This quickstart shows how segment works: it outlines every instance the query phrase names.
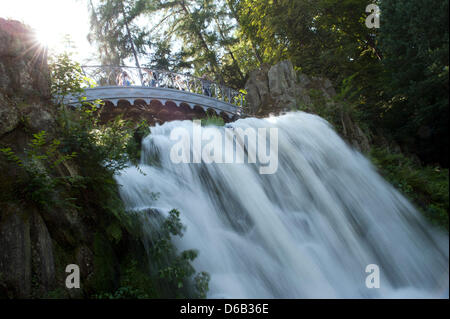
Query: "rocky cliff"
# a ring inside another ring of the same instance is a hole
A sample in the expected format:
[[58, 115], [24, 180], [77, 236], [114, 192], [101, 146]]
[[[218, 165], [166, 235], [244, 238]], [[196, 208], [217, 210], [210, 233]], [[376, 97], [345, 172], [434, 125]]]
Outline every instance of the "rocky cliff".
[[[30, 179], [30, 173], [22, 162], [34, 134], [45, 131], [50, 140], [56, 138], [57, 120], [57, 108], [51, 101], [46, 50], [37, 45], [32, 32], [26, 26], [16, 21], [0, 19], [0, 149], [10, 149], [14, 160], [8, 159], [4, 152], [0, 154], [0, 298], [81, 297], [116, 287], [120, 274], [119, 255], [125, 256], [131, 251], [139, 251], [139, 243], [130, 244], [130, 236], [117, 225], [117, 221], [106, 213], [99, 200], [100, 194], [88, 186], [81, 194], [82, 206], [67, 205], [67, 189], [56, 183], [46, 185], [32, 184], [36, 182], [58, 181], [62, 178], [78, 176], [77, 172], [82, 168], [73, 162], [67, 161], [57, 169], [49, 172], [44, 169], [49, 164], [39, 157], [33, 158], [32, 168], [37, 170], [35, 177]], [[68, 264], [77, 264], [80, 268], [82, 289], [67, 289], [65, 285], [66, 274], [65, 269]], [[106, 233], [105, 229], [116, 224], [115, 232], [121, 234], [121, 239], [114, 241]], [[52, 205], [42, 201], [39, 197], [45, 197]], [[49, 195], [41, 194], [46, 190]]]
[[27, 121], [31, 128], [36, 130], [47, 129], [51, 127], [54, 116], [52, 116], [52, 111], [49, 105], [50, 96], [49, 79], [49, 75], [47, 63], [47, 54], [46, 50], [38, 45], [33, 33], [25, 26], [17, 21], [5, 20], [0, 18], [0, 136], [12, 131], [19, 125], [21, 121]]
[[[26, 122], [28, 129], [35, 130], [50, 130], [53, 120], [52, 113], [48, 105], [50, 94], [48, 79], [48, 73], [45, 50], [36, 46], [33, 40], [33, 35], [28, 28], [16, 21], [5, 20], [0, 18], [0, 142], [2, 146], [10, 145], [18, 149], [26, 143], [28, 134], [23, 129]], [[54, 281], [54, 260], [49, 232], [41, 216], [35, 211], [29, 211], [20, 203], [9, 202], [2, 196], [0, 206], [0, 289], [9, 296], [28, 297], [31, 293], [33, 263], [42, 287], [49, 287], [50, 282]], [[8, 182], [16, 178], [18, 173], [3, 162], [1, 174], [1, 190], [4, 195], [3, 188], [10, 186]]]

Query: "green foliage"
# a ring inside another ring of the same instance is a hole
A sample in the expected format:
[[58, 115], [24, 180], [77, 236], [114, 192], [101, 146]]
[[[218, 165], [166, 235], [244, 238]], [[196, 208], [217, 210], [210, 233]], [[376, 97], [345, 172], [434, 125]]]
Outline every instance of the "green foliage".
[[143, 138], [151, 133], [149, 126], [146, 120], [141, 121], [135, 128], [132, 136], [127, 142], [127, 152], [129, 159], [133, 164], [137, 166], [140, 160], [141, 156], [141, 151], [142, 145], [141, 145]]
[[10, 147], [4, 147], [6, 148], [1, 148], [0, 151], [6, 158], [8, 161], [14, 163], [19, 166], [23, 166], [22, 161], [14, 152]]
[[94, 85], [93, 81], [85, 76], [84, 75], [80, 65], [72, 60], [69, 53], [66, 52], [58, 55], [51, 55], [49, 58], [49, 66], [51, 78], [51, 93], [59, 105], [67, 95], [71, 95], [81, 97], [84, 87]]
[[189, 296], [192, 298], [204, 298], [208, 289], [209, 276], [205, 273], [196, 274], [195, 270], [191, 263], [197, 256], [197, 251], [193, 250], [188, 250], [178, 253], [171, 240], [173, 236], [183, 236], [184, 227], [181, 222], [179, 215], [179, 211], [174, 209], [169, 212], [169, 216], [163, 221], [158, 231], [154, 233], [154, 238], [151, 238], [152, 245], [150, 249], [151, 262], [151, 266], [157, 269], [158, 282], [159, 290], [171, 298], [175, 297], [180, 298], [184, 296]]
[[124, 60], [133, 56], [133, 53], [143, 53], [147, 51], [151, 43], [148, 30], [137, 25], [136, 21], [142, 12], [148, 6], [141, 0], [110, 0], [97, 2], [96, 5], [91, 1], [89, 3], [91, 31], [88, 36], [88, 40], [92, 43], [95, 42], [99, 49], [99, 54], [98, 59], [105, 65], [123, 65]]
[[215, 126], [224, 126], [225, 123], [222, 117], [214, 115], [207, 115], [206, 118], [202, 118], [201, 121], [201, 125], [204, 126], [212, 125]]
[[238, 19], [240, 28], [245, 40], [250, 42], [256, 55], [260, 57], [260, 62], [273, 64], [285, 59], [291, 60], [295, 66], [308, 74], [315, 75], [326, 75], [333, 80], [338, 82], [363, 68], [366, 63], [371, 63], [373, 59], [377, 59], [376, 44], [373, 34], [373, 30], [368, 29], [364, 24], [366, 1], [358, 0], [348, 0], [292, 1], [288, 0], [272, 1], [245, 0], [240, 1], [230, 0]]
[[45, 297], [45, 299], [63, 299], [67, 297], [65, 292], [63, 288], [56, 288], [56, 289], [49, 291]]
[[448, 136], [449, 106], [448, 102], [449, 52], [449, 0], [440, 1], [412, 0], [381, 1], [382, 19], [380, 37], [380, 43], [384, 55], [383, 64], [387, 71], [387, 81], [385, 96], [387, 101], [384, 115], [384, 124], [397, 141], [416, 153], [425, 161], [431, 163], [439, 162], [448, 168]]
[[202, 299], [206, 298], [207, 297], [207, 293], [209, 289], [209, 285], [210, 277], [209, 273], [205, 272], [201, 272], [196, 275], [195, 280], [195, 288], [197, 292], [197, 298]]
[[123, 234], [121, 225], [116, 221], [118, 220], [114, 220], [110, 225], [106, 227], [105, 231], [108, 236], [109, 239], [114, 243], [119, 243], [122, 238]]
[[[96, 103], [83, 103], [79, 108], [71, 109], [62, 104], [59, 105], [57, 126], [52, 134], [42, 131], [29, 136], [29, 142], [23, 150], [15, 150], [5, 146], [0, 149], [0, 161], [1, 169], [8, 169], [13, 171], [2, 189], [11, 188], [8, 192], [7, 201], [21, 201], [25, 205], [47, 210], [70, 211], [78, 210], [79, 216], [94, 226], [96, 231], [92, 245], [94, 274], [86, 280], [86, 292], [99, 298], [145, 298], [204, 297], [208, 288], [208, 276], [202, 273], [198, 275], [190, 263], [196, 256], [196, 251], [186, 251], [179, 254], [171, 241], [171, 236], [181, 236], [183, 228], [177, 211], [172, 211], [167, 219], [156, 221], [148, 253], [155, 258], [150, 260], [151, 267], [142, 262], [132, 262], [117, 267], [117, 251], [131, 240], [143, 240], [142, 226], [136, 216], [126, 211], [118, 193], [118, 186], [114, 178], [115, 174], [132, 164], [137, 164], [140, 157], [141, 139], [150, 133], [148, 124], [144, 121], [136, 125], [119, 117], [106, 124], [100, 124], [99, 117], [100, 111]], [[52, 84], [56, 92], [76, 92], [81, 86], [82, 77], [60, 75]], [[55, 241], [55, 263], [58, 268], [64, 267], [73, 256], [62, 249]], [[63, 60], [64, 67], [55, 66], [60, 72], [78, 72], [78, 66]], [[62, 297], [65, 293], [57, 290], [50, 292], [47, 297]], [[155, 201], [159, 194], [151, 192], [147, 195]]]
[[100, 232], [102, 231], [97, 231], [94, 237], [93, 248], [93, 252], [94, 256], [93, 261], [95, 271], [95, 275], [88, 284], [91, 284], [96, 291], [100, 292], [113, 290], [115, 288], [116, 272], [115, 266], [116, 258], [111, 242]]
[[158, 293], [154, 289], [152, 280], [147, 273], [140, 268], [138, 262], [132, 258], [131, 260], [126, 262], [123, 266], [124, 272], [121, 277], [120, 282], [120, 286], [112, 292], [105, 292], [94, 295], [93, 297], [99, 299], [139, 299], [158, 298]]
[[307, 111], [312, 111], [311, 108], [312, 108], [314, 113], [320, 116], [326, 120], [334, 125], [339, 131], [341, 124], [339, 118], [339, 113], [337, 110], [337, 106], [333, 104], [330, 104], [334, 102], [326, 98], [320, 90], [310, 89], [308, 92], [313, 106], [300, 106], [298, 110]]
[[[56, 187], [69, 184], [71, 182], [65, 177], [57, 176], [54, 171], [63, 163], [72, 159], [77, 156], [75, 152], [67, 153], [62, 150], [58, 139], [54, 139], [50, 142], [48, 141], [45, 130], [35, 134], [25, 149], [22, 160], [10, 147], [1, 148], [0, 152], [4, 155], [7, 160], [23, 170], [23, 172], [14, 183], [14, 191], [18, 199], [35, 203], [38, 207], [46, 208], [50, 205], [55, 204]], [[65, 198], [65, 204], [70, 205], [71, 198]]]
[[[61, 146], [68, 152], [75, 152], [77, 156], [74, 161], [79, 170], [76, 176], [71, 176], [72, 186], [70, 190], [71, 196], [80, 200], [79, 206], [85, 206], [87, 202], [102, 211], [113, 216], [123, 223], [127, 223], [127, 216], [124, 210], [123, 205], [118, 195], [117, 185], [113, 175], [120, 170], [130, 165], [137, 155], [127, 153], [136, 142], [133, 137], [135, 132], [132, 123], [123, 120], [119, 117], [103, 126], [98, 123], [98, 113], [91, 111], [96, 108], [91, 105], [86, 105], [75, 111], [69, 111], [65, 110], [61, 112], [61, 129], [59, 133], [61, 137]], [[112, 237], [118, 237], [116, 231]], [[87, 190], [96, 190], [91, 193]]]
[[[239, 40], [235, 35], [235, 25], [232, 14], [224, 0], [214, 1], [210, 0], [160, 1], [129, 0], [125, 1], [110, 0], [90, 5], [91, 17], [91, 32], [89, 37], [91, 42], [96, 42], [100, 49], [100, 60], [106, 65], [118, 65], [133, 55], [133, 43], [142, 64], [156, 68], [174, 70], [190, 69], [194, 66], [195, 74], [200, 75], [206, 73], [217, 80], [222, 81], [236, 87], [243, 87], [245, 80], [245, 75], [242, 71], [239, 58], [235, 54], [233, 47]], [[150, 30], [141, 25], [138, 28], [135, 22], [140, 19], [148, 19], [155, 22]], [[176, 51], [172, 44], [175, 40], [182, 44]]]
[[186, 53], [182, 51], [174, 52], [170, 43], [167, 38], [158, 40], [155, 45], [155, 53], [151, 55], [151, 56], [146, 66], [156, 69], [161, 70], [168, 70], [176, 72], [185, 69], [189, 69], [191, 66], [190, 62], [186, 61]]
[[[184, 228], [180, 220], [178, 211], [173, 209], [165, 220], [158, 215], [153, 215], [149, 217], [159, 222], [153, 225], [149, 240], [150, 244], [149, 248], [148, 265], [131, 258], [125, 261], [122, 266], [123, 272], [120, 277], [119, 287], [112, 289], [100, 289], [102, 293], [98, 293], [93, 297], [103, 299], [132, 299], [155, 298], [206, 298], [210, 279], [209, 274], [204, 272], [196, 273], [191, 264], [198, 254], [195, 250], [187, 250], [179, 253], [171, 241], [173, 236], [182, 236]], [[135, 230], [130, 231], [141, 240], [148, 234], [148, 230], [143, 231], [142, 212], [135, 212]]]
[[[138, 234], [133, 232], [135, 227], [133, 215], [125, 211], [117, 192], [117, 185], [114, 179], [114, 174], [131, 164], [137, 165], [140, 157], [141, 143], [142, 139], [150, 133], [149, 125], [144, 121], [136, 125], [119, 117], [103, 125], [99, 124], [97, 106], [85, 103], [82, 107], [74, 111], [70, 111], [65, 108], [61, 109], [60, 127], [61, 145], [67, 152], [76, 152], [77, 156], [74, 160], [79, 168], [78, 184], [71, 187], [71, 194], [81, 206], [90, 205], [107, 214], [101, 218], [105, 234], [97, 234], [94, 243], [94, 260], [95, 268], [100, 270], [95, 279], [94, 286], [97, 291], [106, 293], [96, 296], [100, 298], [143, 298], [163, 296], [170, 297], [183, 297], [190, 293], [188, 286], [195, 272], [189, 262], [195, 258], [195, 252], [189, 251], [177, 255], [175, 248], [170, 240], [171, 236], [182, 234], [182, 227], [179, 217], [179, 213], [171, 212], [169, 218], [162, 223], [159, 228], [154, 230], [159, 237], [155, 238], [151, 250], [154, 257], [158, 251], [158, 258], [155, 257], [155, 267], [161, 271], [152, 277], [143, 269], [138, 270], [135, 264], [125, 265], [126, 272], [121, 277], [120, 287], [115, 290], [112, 282], [114, 271], [111, 267], [111, 260], [114, 259], [110, 243], [119, 243], [122, 239], [125, 231], [131, 234]], [[198, 277], [199, 296], [205, 295], [207, 287], [204, 276]], [[158, 194], [151, 193], [152, 199], [157, 200]], [[160, 288], [155, 292], [154, 287]], [[39, 139], [35, 143], [40, 144]]]
[[[344, 107], [350, 106], [360, 125], [366, 129], [387, 136], [417, 155], [426, 163], [438, 163], [448, 168], [448, 47], [448, 0], [430, 2], [425, 0], [371, 1], [381, 7], [381, 29], [370, 29], [365, 26], [367, 0], [320, 0], [316, 1], [298, 0], [225, 0], [147, 1], [129, 0], [125, 1], [128, 18], [119, 10], [118, 0], [102, 2], [92, 9], [93, 39], [107, 49], [101, 50], [102, 57], [117, 64], [127, 57], [131, 57], [131, 52], [125, 38], [123, 25], [127, 20], [131, 25], [138, 17], [156, 21], [152, 30], [136, 29], [131, 28], [131, 37], [135, 42], [141, 57], [149, 65], [172, 69], [193, 69], [196, 75], [208, 74], [214, 79], [236, 87], [243, 87], [250, 72], [264, 63], [273, 64], [286, 59], [291, 60], [296, 70], [307, 74], [328, 77], [345, 97]], [[183, 44], [177, 52], [171, 44], [176, 41]], [[151, 45], [141, 33], [154, 38]], [[121, 52], [116, 59], [108, 59], [116, 52]], [[152, 45], [154, 53], [144, 50]]]
[[449, 208], [449, 170], [438, 167], [426, 166], [424, 167], [401, 154], [391, 151], [386, 148], [373, 148], [370, 155], [373, 163], [378, 167], [384, 177], [418, 206], [429, 220], [435, 224], [448, 230], [449, 224], [448, 214]]

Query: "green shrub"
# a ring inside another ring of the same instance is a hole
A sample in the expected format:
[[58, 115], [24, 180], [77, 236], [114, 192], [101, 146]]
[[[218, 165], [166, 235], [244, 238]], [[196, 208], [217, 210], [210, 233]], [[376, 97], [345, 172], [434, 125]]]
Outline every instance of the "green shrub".
[[79, 63], [73, 61], [70, 54], [66, 52], [63, 53], [49, 56], [49, 65], [51, 80], [50, 88], [53, 96], [57, 102], [57, 104], [61, 104], [64, 99], [67, 95], [73, 95], [81, 98], [83, 93], [83, 88], [95, 85], [94, 81], [84, 75]]
[[208, 114], [206, 118], [201, 119], [201, 125], [203, 126], [207, 126], [211, 125], [216, 126], [224, 126], [225, 122], [224, 122], [223, 118], [215, 115], [210, 115]]
[[[163, 219], [153, 211], [151, 217], [157, 221], [147, 239], [150, 244], [148, 254], [148, 264], [138, 261], [131, 257], [122, 264], [122, 271], [119, 288], [111, 290], [102, 290], [103, 292], [94, 295], [95, 298], [104, 299], [131, 299], [154, 298], [205, 298], [208, 290], [210, 275], [204, 272], [197, 273], [191, 264], [198, 254], [195, 250], [187, 250], [179, 253], [172, 242], [172, 236], [182, 236], [184, 228], [180, 220], [178, 210], [171, 210], [167, 218]], [[132, 232], [138, 240], [143, 240], [148, 233], [148, 229], [144, 235], [142, 227], [143, 223], [141, 219], [143, 212], [135, 214], [135, 224], [136, 230]]]
[[129, 159], [134, 165], [138, 165], [141, 157], [142, 139], [146, 136], [151, 133], [148, 122], [144, 120], [138, 124], [133, 133], [132, 138], [129, 139], [127, 143], [127, 154], [129, 155]]
[[151, 267], [157, 270], [159, 289], [172, 299], [173, 297], [180, 298], [187, 296], [194, 298], [204, 298], [208, 289], [209, 275], [203, 272], [197, 274], [191, 263], [197, 256], [198, 252], [194, 250], [188, 250], [178, 253], [176, 248], [172, 242], [172, 237], [177, 236], [182, 237], [185, 228], [182, 224], [179, 216], [180, 212], [174, 209], [169, 212], [169, 216], [163, 220], [158, 229], [150, 240], [152, 243], [150, 250]]
[[[61, 142], [57, 139], [53, 139], [50, 143], [44, 130], [35, 134], [24, 150], [21, 158], [9, 147], [0, 148], [0, 153], [11, 163], [21, 170], [22, 172], [14, 183], [14, 189], [18, 199], [35, 203], [39, 207], [46, 208], [53, 203], [56, 193], [55, 188], [62, 185], [68, 184], [70, 180], [65, 176], [58, 176], [54, 171], [64, 162], [72, 159], [77, 156], [76, 152], [66, 153], [61, 150]], [[71, 200], [67, 199], [67, 205]]]
[[449, 226], [448, 212], [449, 206], [449, 173], [448, 169], [444, 169], [437, 166], [422, 166], [409, 158], [399, 153], [394, 152], [386, 148], [374, 147], [371, 151], [370, 156], [373, 162], [379, 169], [383, 176], [399, 190], [415, 203], [416, 205], [431, 222], [448, 230]]

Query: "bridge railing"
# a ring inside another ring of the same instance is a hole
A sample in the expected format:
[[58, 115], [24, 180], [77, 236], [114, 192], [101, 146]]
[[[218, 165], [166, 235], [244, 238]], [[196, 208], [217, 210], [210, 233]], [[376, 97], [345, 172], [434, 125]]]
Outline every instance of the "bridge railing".
[[97, 86], [136, 86], [159, 87], [175, 89], [208, 96], [234, 105], [241, 108], [244, 106], [245, 98], [245, 94], [239, 91], [221, 84], [209, 80], [204, 78], [200, 78], [190, 75], [167, 71], [142, 67], [141, 68], [124, 66], [82, 66], [83, 73], [88, 77], [94, 80]]

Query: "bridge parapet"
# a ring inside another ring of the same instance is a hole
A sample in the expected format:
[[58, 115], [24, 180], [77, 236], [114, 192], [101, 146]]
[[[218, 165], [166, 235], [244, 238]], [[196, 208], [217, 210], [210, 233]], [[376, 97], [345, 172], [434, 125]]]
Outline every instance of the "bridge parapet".
[[219, 83], [217, 83], [205, 78], [199, 78], [191, 75], [162, 70], [147, 68], [128, 67], [124, 66], [119, 67], [111, 66], [82, 66], [83, 73], [88, 77], [94, 80], [98, 86], [134, 86], [170, 88], [211, 97], [234, 105], [239, 107], [243, 107], [244, 99], [244, 93]]

